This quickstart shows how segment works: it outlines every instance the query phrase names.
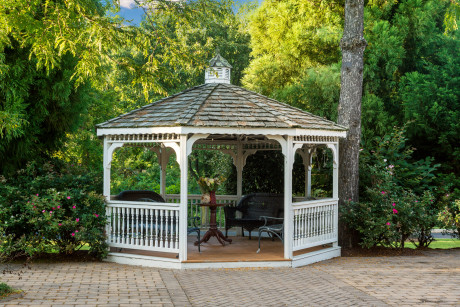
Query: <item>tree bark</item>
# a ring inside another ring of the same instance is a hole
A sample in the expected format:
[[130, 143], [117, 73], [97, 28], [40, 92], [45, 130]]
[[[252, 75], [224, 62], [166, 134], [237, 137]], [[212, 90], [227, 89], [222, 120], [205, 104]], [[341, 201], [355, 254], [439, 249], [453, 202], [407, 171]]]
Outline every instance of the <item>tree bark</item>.
[[[341, 86], [340, 99], [338, 109], [338, 124], [342, 125], [348, 128], [347, 137], [344, 139], [340, 139], [339, 148], [339, 181], [340, 185], [339, 192], [339, 206], [343, 206], [347, 200], [359, 201], [359, 153], [361, 129], [361, 110], [363, 75], [363, 56], [367, 43], [363, 36], [364, 20], [364, 0], [346, 0], [345, 5], [345, 10], [344, 33], [340, 43], [342, 54], [341, 81]], [[348, 247], [356, 243], [356, 234], [341, 223], [339, 234], [339, 243], [341, 246]]]

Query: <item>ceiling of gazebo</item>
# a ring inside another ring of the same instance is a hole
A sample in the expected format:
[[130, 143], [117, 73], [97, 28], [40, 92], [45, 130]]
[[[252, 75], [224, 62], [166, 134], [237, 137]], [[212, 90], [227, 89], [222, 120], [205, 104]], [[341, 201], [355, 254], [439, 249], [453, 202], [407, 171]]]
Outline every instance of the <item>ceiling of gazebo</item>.
[[162, 99], [138, 109], [97, 125], [97, 129], [117, 128], [180, 127], [247, 128], [297, 128], [334, 131], [346, 131], [345, 127], [338, 125], [333, 122], [256, 93], [234, 85], [218, 83], [211, 83], [194, 87], [169, 97]]

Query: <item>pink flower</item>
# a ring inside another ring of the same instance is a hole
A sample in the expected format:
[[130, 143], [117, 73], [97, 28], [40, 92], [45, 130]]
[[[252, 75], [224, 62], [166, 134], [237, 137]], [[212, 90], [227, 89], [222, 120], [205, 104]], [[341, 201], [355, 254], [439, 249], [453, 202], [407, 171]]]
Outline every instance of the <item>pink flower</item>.
[[80, 231], [76, 230], [75, 229], [75, 233], [78, 233]]
[[95, 217], [99, 217], [99, 215], [97, 214], [95, 214], [94, 213]]
[[57, 206], [58, 210], [60, 207], [61, 206]]
[[384, 191], [382, 191], [381, 194], [383, 195], [387, 192]]
[[392, 224], [389, 222], [387, 222], [386, 225], [389, 226]]
[[79, 222], [79, 218], [76, 218], [76, 222]]
[[71, 199], [71, 197], [69, 196], [67, 196], [67, 199]]
[[54, 213], [52, 212], [54, 211], [49, 211], [50, 214]]
[[75, 205], [71, 208], [76, 209], [76, 206]]
[[46, 210], [42, 210], [42, 213], [46, 212], [44, 211]]
[[55, 210], [55, 207], [52, 207], [52, 210]]
[[71, 233], [71, 236], [75, 236], [75, 233]]
[[60, 224], [59, 222], [58, 226], [62, 226], [61, 222]]
[[398, 213], [398, 210], [394, 209], [393, 208], [393, 213], [396, 214]]
[[419, 200], [414, 201], [417, 203], [418, 201]]
[[36, 194], [36, 196], [39, 196], [39, 194]]
[[397, 204], [393, 203], [392, 206], [395, 206]]
[[33, 208], [36, 208], [36, 206], [33, 206]]

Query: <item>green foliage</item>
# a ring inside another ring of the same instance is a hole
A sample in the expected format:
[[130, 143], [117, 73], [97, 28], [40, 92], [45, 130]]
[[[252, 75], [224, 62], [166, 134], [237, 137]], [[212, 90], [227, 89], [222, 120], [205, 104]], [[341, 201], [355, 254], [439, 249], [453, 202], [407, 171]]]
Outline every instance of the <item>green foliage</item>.
[[[195, 194], [202, 193], [198, 183], [200, 177], [220, 177], [228, 178], [232, 176], [233, 166], [233, 160], [229, 155], [219, 151], [212, 150], [208, 151], [204, 150], [195, 150], [189, 157], [189, 192]], [[218, 194], [236, 194], [236, 186], [232, 185], [228, 180], [224, 180], [218, 187]]]
[[[122, 148], [115, 152], [112, 163], [111, 182], [111, 190], [112, 194], [117, 194], [124, 190], [151, 190], [160, 193], [160, 167], [158, 163], [158, 159], [156, 154], [148, 149], [140, 148]], [[172, 154], [167, 165], [166, 172], [166, 192], [169, 194], [176, 194], [180, 193], [180, 170], [176, 161], [176, 156]]]
[[362, 240], [361, 245], [368, 248], [380, 245], [387, 247], [398, 248], [404, 248], [405, 241], [413, 236], [418, 239], [417, 243], [412, 240], [417, 246], [428, 246], [432, 240], [430, 231], [435, 222], [431, 210], [433, 200], [432, 195], [428, 191], [420, 198], [408, 190], [404, 190], [393, 184], [386, 184], [385, 179], [392, 180], [383, 176], [382, 183], [377, 185], [373, 188], [369, 188], [366, 192], [367, 201], [357, 203], [351, 202], [341, 208], [343, 219], [347, 222], [349, 226], [361, 233]]
[[3, 55], [4, 63], [8, 63], [8, 67], [0, 75], [0, 156], [9, 158], [0, 160], [0, 168], [4, 175], [20, 167], [25, 161], [43, 156], [59, 147], [66, 132], [75, 129], [83, 118], [78, 114], [83, 113], [90, 102], [88, 95], [88, 87], [83, 85], [74, 91], [74, 82], [70, 80], [75, 62], [74, 58], [67, 56], [61, 60], [61, 68], [52, 70], [47, 73], [43, 70], [39, 71], [35, 70], [36, 61], [28, 59], [28, 54], [14, 49], [5, 48]]
[[362, 181], [364, 187], [369, 187], [375, 185], [376, 181], [379, 177], [375, 177], [375, 164], [384, 167], [392, 176], [392, 180], [396, 185], [406, 189], [413, 190], [416, 194], [421, 195], [426, 190], [432, 189], [435, 177], [434, 173], [440, 164], [432, 165], [433, 159], [429, 157], [423, 160], [413, 161], [412, 156], [414, 152], [414, 148], [407, 146], [406, 127], [400, 128], [394, 127], [392, 132], [380, 138], [375, 138], [373, 143], [368, 144], [361, 152], [360, 157], [360, 164], [361, 174], [360, 181]]
[[409, 142], [419, 150], [413, 155], [419, 159], [430, 155], [443, 164], [442, 172], [453, 171], [458, 173], [458, 165], [454, 161], [458, 160], [458, 148], [460, 131], [458, 123], [460, 94], [459, 90], [460, 64], [457, 55], [460, 43], [457, 29], [446, 35], [444, 21], [450, 1], [416, 0], [406, 0], [404, 1], [370, 1], [366, 8], [365, 36], [369, 43], [365, 53], [365, 65], [363, 111], [363, 130], [365, 139], [369, 140], [376, 136], [388, 133], [394, 125], [402, 125], [409, 122], [407, 133]]
[[[95, 137], [95, 125], [152, 102], [158, 99], [204, 82], [204, 70], [218, 46], [221, 54], [229, 60], [233, 67], [231, 76], [233, 84], [240, 84], [242, 72], [249, 62], [249, 35], [245, 29], [246, 22], [244, 10], [231, 1], [201, 0], [178, 4], [167, 2], [144, 2], [145, 6], [157, 5], [154, 10], [146, 9], [146, 17], [139, 28], [150, 46], [148, 58], [143, 55], [144, 49], [137, 45], [127, 44], [112, 51], [116, 61], [107, 62], [104, 79], [92, 80], [92, 90], [89, 95], [93, 101], [88, 105], [88, 110], [84, 115], [80, 129], [68, 135], [64, 144], [56, 155], [70, 163], [80, 163], [95, 168], [101, 168], [102, 148], [101, 141]], [[146, 74], [153, 74], [147, 82], [157, 84], [155, 88], [145, 90], [138, 77]], [[145, 68], [139, 72], [134, 73], [130, 67], [122, 64], [123, 60]], [[155, 63], [149, 64], [152, 59]]]
[[8, 295], [16, 292], [17, 291], [5, 283], [1, 282], [0, 285], [0, 299]]
[[0, 156], [9, 158], [0, 160], [0, 170], [5, 175], [24, 166], [27, 160], [50, 157], [59, 146], [66, 133], [75, 130], [81, 122], [82, 117], [91, 101], [85, 81], [103, 76], [102, 69], [104, 63], [111, 60], [111, 52], [119, 45], [133, 41], [136, 37], [127, 29], [120, 29], [118, 20], [104, 15], [111, 2], [104, 6], [97, 0], [46, 1], [42, 0], [16, 0], [0, 2]]
[[[204, 83], [204, 70], [215, 53], [215, 49], [219, 48], [221, 54], [233, 66], [231, 79], [233, 84], [239, 85], [243, 70], [249, 63], [249, 35], [245, 29], [246, 24], [244, 12], [233, 0], [216, 1], [212, 0], [197, 0], [176, 5], [168, 2], [157, 4], [157, 1], [152, 1], [156, 8], [149, 11], [147, 17], [142, 24], [142, 28], [151, 33], [155, 33], [154, 39], [156, 44], [154, 52], [160, 67], [172, 74], [170, 79], [163, 77], [157, 80], [170, 92], [181, 90]], [[170, 53], [181, 51], [177, 56], [171, 58]], [[184, 59], [183, 54], [187, 55]]]
[[[391, 132], [394, 126], [404, 126], [407, 122], [407, 142], [418, 149], [413, 155], [413, 160], [426, 160], [429, 156], [442, 165], [437, 172], [458, 174], [459, 134], [458, 114], [460, 97], [458, 84], [460, 69], [458, 53], [459, 47], [459, 30], [445, 23], [448, 18], [451, 25], [457, 22], [458, 1], [438, 0], [417, 0], [389, 1], [371, 0], [366, 2], [364, 32], [368, 45], [365, 51], [364, 79], [362, 109], [362, 139], [366, 143]], [[338, 51], [340, 34], [342, 30], [343, 2], [317, 1], [265, 1], [251, 16], [249, 25], [253, 58], [242, 83], [247, 87], [300, 108], [331, 119], [336, 119], [336, 109], [340, 91], [340, 55]]]
[[[432, 192], [434, 177], [433, 173], [439, 165], [432, 165], [432, 159], [428, 159], [409, 163], [412, 157], [413, 149], [406, 146], [405, 129], [394, 128], [392, 133], [376, 140], [375, 147], [362, 151], [360, 161], [360, 178], [365, 188], [361, 195], [360, 203], [350, 202], [341, 208], [344, 221], [351, 227], [359, 232], [362, 237], [362, 245], [369, 248], [379, 244], [388, 247], [403, 247], [406, 240], [411, 239], [417, 246], [426, 247], [432, 242], [431, 230], [436, 224], [436, 218], [439, 207]], [[416, 244], [413, 236], [417, 239]]]
[[[439, 212], [438, 216], [438, 220], [441, 221], [444, 229], [452, 231], [450, 236], [460, 238], [460, 199], [456, 199], [454, 200], [447, 200], [444, 208]], [[446, 199], [449, 199], [449, 195], [446, 195]]]
[[321, 66], [305, 70], [304, 75], [300, 77], [298, 81], [279, 90], [275, 90], [272, 94], [273, 98], [287, 103], [293, 106], [331, 120], [337, 121], [337, 108], [340, 95], [340, 65], [334, 64], [329, 66]]
[[100, 176], [78, 167], [72, 166], [56, 168], [49, 162], [40, 167], [30, 162], [27, 167], [8, 179], [3, 178], [0, 188], [0, 218], [3, 234], [0, 248], [6, 257], [16, 254], [25, 254], [30, 257], [57, 250], [61, 253], [71, 253], [87, 244], [91, 253], [98, 257], [104, 257], [107, 251], [104, 232], [106, 222], [105, 213], [105, 205], [103, 197], [98, 193], [102, 184]]
[[[247, 194], [259, 192], [268, 193], [284, 194], [284, 155], [278, 151], [265, 151], [261, 150], [252, 155], [249, 155], [243, 170], [243, 194]], [[332, 191], [332, 158], [330, 150], [317, 149], [317, 154], [313, 156], [311, 185], [313, 197], [331, 197]], [[297, 196], [305, 196], [305, 168], [301, 157], [296, 154], [293, 168], [292, 181], [293, 194]], [[227, 177], [226, 193], [231, 194], [236, 194], [236, 170], [234, 167]]]
[[243, 84], [248, 88], [266, 95], [271, 94], [273, 90], [280, 89], [297, 81], [306, 69], [317, 66], [333, 64], [340, 59], [339, 43], [343, 22], [343, 1], [292, 1], [264, 1], [256, 11], [250, 16], [249, 29], [251, 36], [252, 55], [254, 58], [251, 62], [243, 79]]
[[[284, 157], [281, 152], [273, 151], [257, 151], [255, 154], [248, 156], [246, 165], [243, 170], [243, 195], [247, 194], [259, 192], [283, 194], [284, 188]], [[234, 182], [236, 182], [236, 175], [234, 178]]]

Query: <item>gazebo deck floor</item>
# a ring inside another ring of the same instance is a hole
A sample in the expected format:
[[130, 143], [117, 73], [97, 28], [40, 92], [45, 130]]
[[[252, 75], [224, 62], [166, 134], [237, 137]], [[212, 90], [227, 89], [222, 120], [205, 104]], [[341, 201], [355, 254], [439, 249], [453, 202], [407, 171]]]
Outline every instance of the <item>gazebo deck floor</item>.
[[[262, 238], [261, 243], [261, 249], [260, 253], [256, 253], [258, 246], [258, 237], [254, 235], [250, 241], [248, 237], [231, 237], [233, 243], [223, 246], [212, 236], [209, 241], [201, 244], [201, 253], [198, 252], [198, 247], [193, 245], [196, 240], [196, 236], [188, 236], [188, 255], [186, 263], [234, 262], [252, 262], [285, 261], [290, 261], [284, 258], [283, 243], [278, 239], [273, 240], [270, 238]], [[138, 255], [171, 258], [176, 258], [177, 254], [146, 251], [142, 250], [128, 249], [125, 248], [121, 250], [112, 248], [111, 251]], [[317, 247], [294, 252], [294, 256], [309, 252], [317, 251], [324, 247]]]
[[189, 238], [188, 243], [188, 258], [186, 262], [217, 262], [264, 261], [284, 261], [283, 243], [278, 238], [273, 241], [269, 238], [262, 238], [261, 243], [261, 249], [260, 253], [256, 253], [258, 246], [258, 237], [254, 235], [250, 241], [248, 237], [231, 237], [233, 243], [223, 246], [212, 236], [209, 241], [201, 244], [201, 253], [198, 252], [197, 246], [194, 246], [192, 238]]

